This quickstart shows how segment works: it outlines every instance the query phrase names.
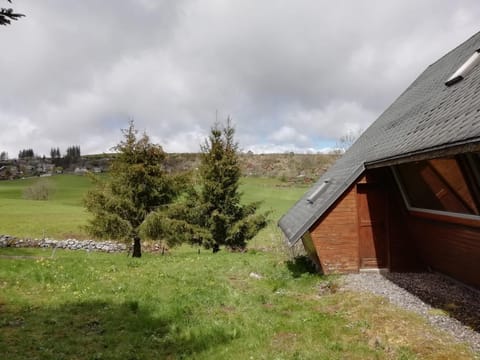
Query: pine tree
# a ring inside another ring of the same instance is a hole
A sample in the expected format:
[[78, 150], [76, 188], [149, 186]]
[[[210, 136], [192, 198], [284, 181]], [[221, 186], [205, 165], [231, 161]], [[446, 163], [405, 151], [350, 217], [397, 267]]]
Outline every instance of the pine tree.
[[[11, 8], [0, 8], [0, 25], [7, 25], [11, 24], [11, 21], [15, 21], [19, 19], [20, 18], [26, 16], [23, 14], [13, 12], [15, 11]], [[6, 0], [11, 4], [12, 0]]]
[[81, 156], [80, 147], [81, 146], [75, 145], [74, 146], [68, 147], [66, 153], [66, 158], [68, 158], [72, 161], [74, 162], [79, 160]]
[[175, 204], [169, 207], [167, 211], [161, 214], [153, 212], [147, 219], [143, 229], [148, 236], [155, 237], [163, 236], [169, 241], [184, 241], [210, 248], [215, 252], [223, 245], [233, 249], [244, 249], [249, 241], [267, 224], [267, 214], [257, 214], [258, 202], [245, 205], [241, 204], [241, 194], [238, 188], [241, 175], [238, 156], [238, 145], [234, 139], [235, 130], [228, 119], [227, 125], [222, 128], [216, 123], [212, 128], [210, 134], [201, 148], [202, 152], [199, 180], [200, 190], [191, 187], [184, 202]]
[[21, 159], [26, 159], [28, 158], [33, 159], [35, 156], [33, 149], [24, 149], [20, 151], [18, 156], [20, 160]]
[[52, 160], [56, 158], [56, 150], [55, 148], [51, 148], [50, 153], [50, 157]]
[[91, 235], [101, 238], [121, 239], [127, 241], [133, 240], [133, 257], [141, 257], [140, 227], [148, 215], [158, 209], [172, 202], [180, 194], [180, 187], [176, 178], [165, 173], [162, 164], [166, 156], [160, 145], [153, 144], [145, 132], [139, 139], [132, 120], [127, 129], [122, 130], [124, 138], [114, 149], [117, 153], [110, 168], [110, 176], [105, 180], [96, 179], [96, 188], [88, 193], [85, 202], [87, 210], [92, 213], [93, 217], [87, 229]]

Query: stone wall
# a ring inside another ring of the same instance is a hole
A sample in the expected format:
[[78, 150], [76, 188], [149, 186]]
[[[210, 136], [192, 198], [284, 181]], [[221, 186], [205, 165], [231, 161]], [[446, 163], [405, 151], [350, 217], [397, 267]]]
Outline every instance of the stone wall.
[[119, 243], [111, 241], [78, 240], [74, 239], [61, 240], [45, 239], [22, 239], [7, 235], [0, 235], [0, 248], [8, 247], [25, 248], [55, 248], [75, 250], [95, 251], [112, 252], [121, 252], [127, 250], [127, 245], [123, 243]]

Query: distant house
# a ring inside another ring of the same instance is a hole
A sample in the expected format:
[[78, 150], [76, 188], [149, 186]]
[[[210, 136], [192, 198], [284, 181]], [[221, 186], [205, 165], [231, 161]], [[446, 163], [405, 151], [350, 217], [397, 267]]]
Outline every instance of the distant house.
[[16, 166], [7, 164], [8, 165], [4, 165], [0, 166], [0, 179], [5, 180], [14, 179], [18, 174], [18, 170]]
[[56, 165], [52, 164], [41, 162], [36, 165], [36, 172], [41, 174], [48, 173], [52, 173], [54, 170], [55, 166]]
[[29, 174], [33, 173], [35, 168], [34, 166], [29, 164], [26, 164], [22, 166], [23, 168], [23, 172], [24, 170], [25, 174]]
[[278, 222], [290, 245], [302, 241], [305, 248], [324, 273], [342, 273], [378, 269], [389, 271], [407, 271], [431, 268], [480, 289], [480, 38], [478, 33], [428, 67], [364, 133], [351, 147]]
[[74, 174], [81, 175], [85, 174], [89, 172], [87, 168], [83, 167], [76, 167], [74, 170]]
[[3, 165], [4, 166], [0, 166], [0, 179], [8, 179], [10, 175], [8, 171], [8, 167]]

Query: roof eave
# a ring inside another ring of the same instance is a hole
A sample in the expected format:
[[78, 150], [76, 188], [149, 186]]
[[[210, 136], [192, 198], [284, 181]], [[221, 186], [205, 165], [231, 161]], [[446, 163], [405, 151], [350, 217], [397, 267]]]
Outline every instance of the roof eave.
[[453, 143], [449, 143], [436, 146], [406, 153], [386, 158], [365, 162], [365, 168], [370, 169], [396, 165], [414, 161], [418, 161], [441, 157], [457, 155], [462, 153], [471, 152], [476, 152], [480, 151], [480, 137], [476, 137]]
[[[299, 230], [293, 235], [289, 238], [287, 238], [287, 242], [290, 247], [293, 247], [310, 228], [319, 220], [343, 194], [364, 172], [365, 168], [364, 164], [362, 163], [356, 169], [352, 175], [344, 181], [332, 195], [325, 201], [326, 205], [322, 207], [319, 211], [314, 212]], [[285, 229], [281, 225], [281, 218], [277, 224], [282, 230], [285, 234]], [[300, 201], [306, 201], [305, 195]]]

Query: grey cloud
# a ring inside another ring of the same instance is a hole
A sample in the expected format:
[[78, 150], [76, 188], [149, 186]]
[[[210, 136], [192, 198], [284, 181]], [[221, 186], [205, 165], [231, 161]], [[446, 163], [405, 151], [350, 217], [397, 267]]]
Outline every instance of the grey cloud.
[[480, 6], [475, 0], [456, 1], [438, 0], [415, 1], [343, 0], [332, 2], [305, 0], [293, 2], [284, 0], [258, 1], [166, 1], [99, 1], [49, 0], [41, 2], [24, 0], [14, 3], [27, 17], [0, 31], [0, 40], [5, 51], [0, 58], [2, 85], [0, 89], [0, 125], [9, 130], [0, 134], [0, 150], [7, 149], [11, 155], [26, 145], [47, 154], [51, 146], [80, 144], [84, 152], [106, 151], [120, 139], [120, 127], [125, 127], [130, 116], [135, 118], [138, 128], [146, 131], [168, 151], [197, 151], [200, 143], [217, 115], [220, 120], [232, 115], [242, 148], [261, 151], [314, 150], [324, 143], [334, 144], [337, 138], [350, 129], [366, 128], [429, 64], [477, 31]]

